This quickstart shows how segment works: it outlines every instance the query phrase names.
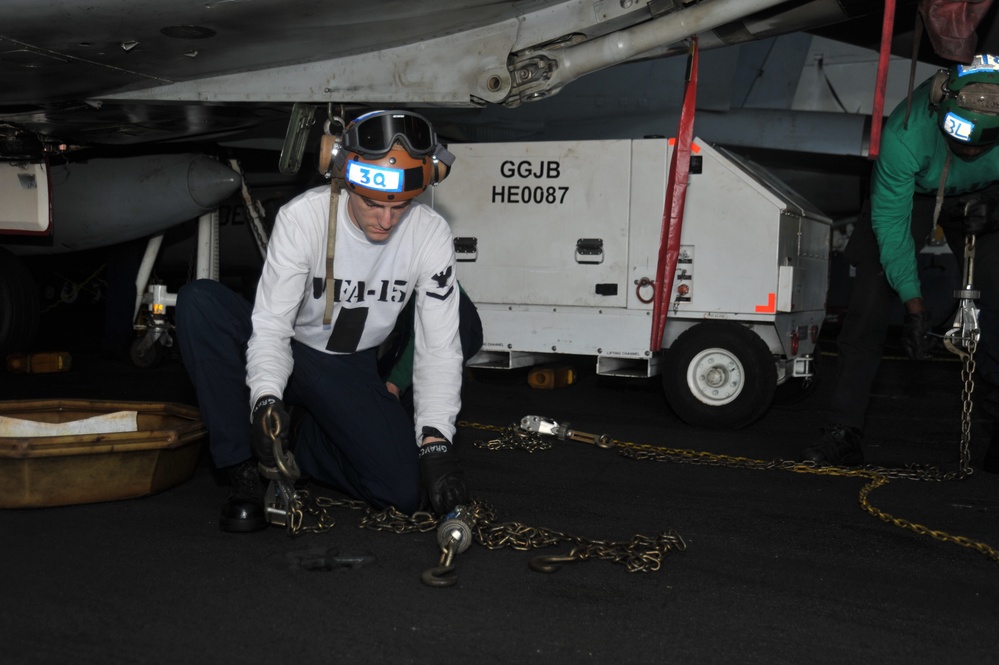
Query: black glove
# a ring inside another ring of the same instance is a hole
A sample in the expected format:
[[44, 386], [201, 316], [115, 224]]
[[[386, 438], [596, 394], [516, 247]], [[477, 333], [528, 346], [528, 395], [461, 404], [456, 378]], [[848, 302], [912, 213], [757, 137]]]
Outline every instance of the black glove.
[[[272, 468], [276, 467], [273, 444], [273, 440], [269, 433], [276, 429], [283, 450], [287, 450], [288, 446], [290, 430], [290, 418], [283, 401], [279, 398], [272, 395], [265, 395], [258, 399], [252, 410], [251, 419], [251, 444], [254, 455], [259, 463], [265, 467]], [[268, 413], [270, 413], [269, 421], [265, 422]]]
[[975, 195], [963, 197], [963, 230], [965, 234], [979, 235], [993, 231], [999, 228], [999, 215], [997, 209], [996, 202], [992, 197]]
[[903, 324], [902, 345], [907, 355], [914, 360], [920, 360], [929, 358], [931, 349], [933, 345], [933, 339], [927, 335], [931, 329], [931, 314], [929, 310], [925, 310], [919, 313], [907, 313], [904, 317]]
[[[468, 501], [468, 491], [458, 457], [451, 442], [446, 439], [424, 444], [419, 449], [419, 459], [421, 479], [433, 509], [440, 516], [447, 515], [456, 505], [465, 505]], [[442, 434], [434, 428], [423, 427], [423, 438], [430, 436], [444, 438]]]

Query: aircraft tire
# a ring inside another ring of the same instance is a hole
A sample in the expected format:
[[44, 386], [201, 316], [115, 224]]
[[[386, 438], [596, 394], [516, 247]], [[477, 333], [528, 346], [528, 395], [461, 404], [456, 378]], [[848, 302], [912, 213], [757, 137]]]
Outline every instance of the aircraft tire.
[[0, 358], [5, 358], [9, 353], [29, 351], [38, 330], [40, 305], [36, 283], [31, 273], [22, 261], [8, 250], [0, 247]]
[[709, 322], [696, 325], [681, 334], [667, 352], [663, 386], [669, 404], [680, 419], [694, 426], [717, 429], [736, 429], [747, 426], [765, 414], [772, 402], [776, 388], [776, 365], [766, 344], [751, 329], [736, 323]]

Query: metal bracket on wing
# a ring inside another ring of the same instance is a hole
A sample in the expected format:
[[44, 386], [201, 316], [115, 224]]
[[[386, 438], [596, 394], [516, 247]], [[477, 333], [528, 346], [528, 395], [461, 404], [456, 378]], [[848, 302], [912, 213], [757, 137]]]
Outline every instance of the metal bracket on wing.
[[584, 75], [640, 57], [665, 54], [669, 45], [677, 44], [677, 54], [687, 52], [687, 47], [681, 44], [692, 36], [782, 4], [786, 0], [706, 0], [683, 8], [680, 3], [649, 3], [648, 18], [629, 27], [591, 38], [572, 35], [521, 51], [512, 56], [510, 66], [512, 81], [510, 93], [502, 103], [511, 108], [554, 95], [570, 82]]

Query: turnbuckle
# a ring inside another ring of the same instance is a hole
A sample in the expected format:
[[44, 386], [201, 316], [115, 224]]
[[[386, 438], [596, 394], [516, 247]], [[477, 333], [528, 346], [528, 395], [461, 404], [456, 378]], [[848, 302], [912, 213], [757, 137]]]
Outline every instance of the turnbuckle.
[[963, 358], [968, 357], [977, 344], [980, 333], [978, 318], [979, 312], [975, 300], [980, 297], [980, 291], [974, 288], [973, 283], [975, 244], [976, 235], [972, 234], [967, 234], [964, 253], [964, 288], [954, 291], [954, 297], [960, 300], [958, 310], [951, 328], [943, 336], [944, 346], [950, 351]]
[[303, 516], [297, 492], [292, 484], [278, 475], [276, 469], [261, 467], [262, 474], [270, 480], [264, 498], [265, 518], [267, 522], [276, 526], [286, 527], [290, 534], [296, 533], [301, 527]]
[[533, 415], [529, 415], [522, 418], [519, 425], [520, 429], [526, 432], [544, 435], [553, 436], [563, 441], [572, 440], [592, 444], [604, 449], [613, 448], [614, 444], [607, 435], [599, 435], [578, 431], [571, 429], [569, 423], [560, 424], [552, 419]]
[[302, 475], [291, 451], [285, 450], [280, 441], [281, 429], [280, 420], [274, 412], [272, 406], [268, 406], [262, 422], [265, 434], [272, 440], [273, 453], [275, 461], [275, 467], [268, 467], [258, 463], [260, 474], [270, 481], [267, 488], [264, 499], [265, 519], [271, 524], [287, 528], [289, 534], [295, 534], [301, 528], [303, 517], [298, 493], [294, 486], [295, 481]]
[[457, 575], [453, 573], [455, 569], [454, 561], [454, 557], [457, 552], [457, 543], [452, 543], [444, 548], [439, 565], [428, 569], [423, 572], [421, 576], [423, 583], [429, 586], [442, 587], [453, 586], [457, 581]]
[[442, 587], [453, 586], [457, 581], [457, 575], [453, 574], [455, 569], [454, 560], [456, 555], [468, 549], [472, 541], [472, 535], [475, 524], [475, 519], [471, 509], [460, 504], [450, 511], [438, 528], [438, 541], [442, 552], [439, 565], [424, 571], [421, 577], [422, 581], [429, 586]]

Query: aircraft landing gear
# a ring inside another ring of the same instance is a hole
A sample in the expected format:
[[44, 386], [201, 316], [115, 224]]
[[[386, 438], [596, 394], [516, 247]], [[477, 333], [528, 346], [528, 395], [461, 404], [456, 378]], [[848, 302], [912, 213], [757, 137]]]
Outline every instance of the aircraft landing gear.
[[167, 292], [165, 285], [151, 285], [143, 298], [143, 302], [148, 305], [144, 324], [138, 324], [134, 327], [139, 331], [145, 330], [144, 334], [133, 341], [130, 348], [130, 356], [133, 363], [136, 367], [146, 369], [158, 366], [165, 354], [165, 348], [173, 346], [173, 338], [171, 332], [172, 326], [166, 316], [166, 310], [168, 303], [171, 307], [176, 304], [176, 296]]
[[[158, 366], [162, 360], [165, 354], [165, 347], [172, 344], [166, 343], [154, 333], [151, 331], [144, 336], [133, 341], [130, 348], [130, 356], [131, 360], [136, 367], [143, 369], [148, 369]], [[173, 342], [168, 333], [165, 336], [167, 342]]]

